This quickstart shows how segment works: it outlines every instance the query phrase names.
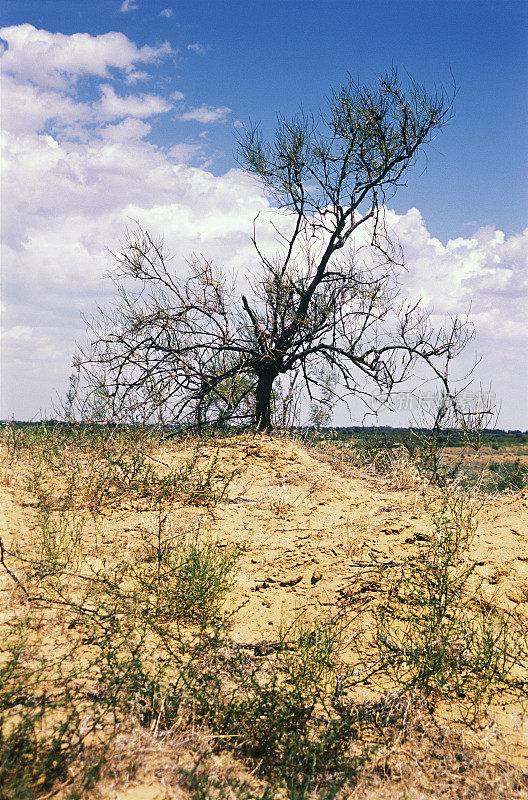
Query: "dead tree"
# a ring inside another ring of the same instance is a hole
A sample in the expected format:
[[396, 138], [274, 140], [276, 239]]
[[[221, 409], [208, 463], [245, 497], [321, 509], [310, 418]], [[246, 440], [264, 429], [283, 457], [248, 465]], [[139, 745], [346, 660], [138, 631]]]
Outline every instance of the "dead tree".
[[[120, 278], [136, 278], [141, 291], [133, 294], [121, 287], [121, 303], [117, 311], [98, 322], [92, 349], [79, 359], [112, 416], [152, 421], [159, 417], [168, 422], [200, 426], [213, 422], [254, 425], [260, 431], [273, 426], [274, 394], [282, 376], [299, 374], [311, 399], [323, 388], [328, 403], [335, 393], [389, 402], [392, 392], [412, 375], [420, 362], [431, 368], [449, 398], [448, 366], [468, 338], [467, 328], [456, 318], [445, 329], [433, 331], [427, 314], [417, 305], [404, 304], [397, 294], [397, 261], [383, 233], [383, 211], [386, 197], [397, 189], [417, 155], [452, 115], [452, 99], [443, 90], [432, 95], [412, 80], [405, 88], [393, 70], [371, 87], [350, 80], [331, 96], [326, 112], [316, 119], [302, 114], [291, 119], [279, 118], [274, 138], [267, 143], [258, 128], [245, 129], [239, 139], [240, 158], [246, 169], [263, 182], [276, 201], [279, 247], [272, 256], [260, 248], [254, 228], [252, 239], [261, 269], [251, 292], [238, 297], [235, 289], [212, 263], [194, 260], [184, 281], [172, 274], [161, 242], [140, 229], [118, 257]], [[377, 262], [363, 265], [355, 243], [360, 229], [366, 231]], [[330, 374], [336, 392], [328, 392]]]

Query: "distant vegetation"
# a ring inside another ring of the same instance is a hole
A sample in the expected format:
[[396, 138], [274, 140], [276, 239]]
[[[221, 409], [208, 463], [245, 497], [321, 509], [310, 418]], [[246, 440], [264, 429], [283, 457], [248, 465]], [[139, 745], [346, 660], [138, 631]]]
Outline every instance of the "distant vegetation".
[[[317, 434], [320, 438], [327, 437], [342, 440], [374, 438], [378, 440], [386, 439], [395, 442], [406, 440], [411, 433], [426, 434], [430, 433], [432, 429], [423, 427], [361, 426], [318, 426], [293, 427], [292, 432]], [[482, 446], [489, 446], [497, 445], [503, 447], [528, 444], [528, 431], [495, 429], [485, 429], [480, 432]], [[0, 421], [1, 427], [12, 426], [17, 429], [27, 428], [32, 429], [50, 426], [58, 426], [69, 427], [71, 423], [60, 420], [49, 419], [37, 422], [16, 420], [8, 421]], [[458, 429], [444, 429], [439, 434], [440, 442], [451, 447], [465, 446], [467, 442], [462, 432]], [[88, 427], [106, 429], [110, 427], [126, 427], [109, 423], [99, 424], [88, 422], [82, 424]], [[239, 430], [237, 427], [221, 426], [212, 429], [216, 433], [224, 432], [230, 434]], [[178, 430], [177, 426], [164, 426], [163, 430], [168, 434]], [[146, 426], [147, 429], [158, 430], [159, 426]]]
[[[336, 426], [321, 429], [324, 433], [342, 439], [366, 438], [373, 437], [378, 439], [386, 437], [389, 441], [405, 441], [413, 431], [418, 434], [427, 434], [431, 432], [430, 428], [410, 427], [374, 426]], [[481, 446], [514, 446], [520, 444], [528, 444], [528, 431], [493, 429], [482, 429], [480, 433]], [[444, 445], [452, 447], [460, 447], [468, 445], [463, 433], [458, 429], [443, 429], [439, 435], [439, 442]]]
[[[309, 427], [290, 428], [288, 434], [300, 440], [321, 446], [352, 466], [365, 466], [379, 473], [390, 473], [406, 464], [416, 470], [423, 480], [441, 486], [447, 486], [455, 482], [464, 487], [477, 486], [485, 493], [518, 491], [528, 487], [528, 431], [493, 429], [474, 431], [469, 438], [466, 431], [459, 429], [409, 428], [385, 426]], [[1, 423], [6, 441], [10, 440], [15, 448], [17, 441], [32, 439], [34, 443], [45, 440], [50, 436], [66, 441], [103, 440], [111, 434], [114, 440], [135, 436], [133, 430], [141, 430], [141, 436], [161, 441], [167, 438], [186, 439], [189, 435], [187, 430], [174, 425], [162, 426], [147, 425], [136, 429], [132, 426], [104, 423], [73, 423], [57, 420], [48, 420], [44, 422], [21, 422]], [[139, 469], [140, 456], [135, 455], [135, 467], [132, 473], [136, 487], [141, 473], [143, 484], [152, 493], [157, 482], [151, 475], [152, 469], [143, 458]], [[218, 440], [236, 433], [241, 430], [225, 424], [210, 427], [202, 432], [201, 439]], [[165, 477], [163, 492], [174, 492]], [[171, 478], [177, 482], [177, 475]]]

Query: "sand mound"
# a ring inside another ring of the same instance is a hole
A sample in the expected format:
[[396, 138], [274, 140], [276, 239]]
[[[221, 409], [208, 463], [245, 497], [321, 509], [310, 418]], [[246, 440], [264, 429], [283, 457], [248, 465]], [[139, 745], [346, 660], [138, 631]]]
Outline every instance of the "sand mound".
[[[238, 643], [257, 643], [275, 639], [278, 629], [303, 612], [310, 618], [330, 614], [346, 593], [358, 562], [364, 563], [400, 560], [415, 549], [421, 537], [431, 531], [431, 514], [438, 501], [438, 492], [417, 486], [406, 489], [396, 488], [389, 478], [339, 468], [314, 451], [290, 440], [277, 437], [251, 436], [222, 440], [205, 448], [203, 458], [217, 454], [223, 470], [236, 472], [227, 502], [219, 506], [206, 526], [220, 544], [245, 543], [235, 586], [228, 601], [230, 609], [243, 608], [234, 618], [232, 637]], [[528, 497], [526, 493], [485, 499], [478, 513], [479, 526], [469, 554], [477, 561], [484, 596], [490, 603], [517, 611], [528, 619]], [[110, 555], [126, 558], [137, 546], [150, 513], [134, 507], [133, 503], [123, 503], [106, 511], [96, 532], [86, 529], [87, 547], [91, 536]], [[2, 535], [5, 547], [24, 551], [36, 521], [35, 500], [17, 482], [16, 471], [0, 490]], [[528, 723], [519, 707], [495, 706], [490, 710], [494, 734], [489, 736], [489, 748], [497, 747], [497, 759], [508, 759], [528, 772]], [[169, 792], [151, 774], [138, 785], [102, 794], [123, 800], [185, 796]], [[197, 513], [196, 508], [174, 507], [166, 522], [176, 530], [191, 524]], [[167, 469], [183, 461], [188, 453], [182, 446], [170, 445], [155, 454]], [[0, 576], [6, 608], [13, 604], [13, 586], [7, 574]], [[391, 797], [380, 788], [369, 797]], [[152, 763], [153, 770], [161, 755], [157, 754]]]

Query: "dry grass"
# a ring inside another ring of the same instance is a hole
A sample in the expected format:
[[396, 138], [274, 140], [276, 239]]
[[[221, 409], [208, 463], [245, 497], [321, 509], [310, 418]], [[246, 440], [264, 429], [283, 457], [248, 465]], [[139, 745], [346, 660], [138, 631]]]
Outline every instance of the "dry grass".
[[[409, 702], [404, 726], [395, 730], [387, 730], [354, 781], [347, 781], [335, 795], [336, 800], [474, 800], [522, 800], [528, 796], [528, 776], [506, 762], [490, 756], [485, 742], [496, 744], [497, 734], [494, 730], [484, 732], [479, 743], [466, 731], [448, 725], [440, 726], [419, 701]], [[231, 753], [227, 742], [219, 751], [218, 740], [206, 727], [193, 726], [160, 734], [139, 727], [117, 737], [114, 743], [111, 757], [103, 769], [99, 789], [101, 797], [149, 798], [148, 787], [154, 792], [153, 797], [175, 800], [195, 797], [222, 798], [236, 800], [243, 798], [287, 798], [286, 791], [277, 787], [270, 795], [265, 781], [257, 777], [255, 770]]]
[[[331, 449], [317, 458], [293, 442], [259, 437], [203, 442], [141, 442], [146, 460], [137, 460], [138, 440], [114, 442], [15, 440], [4, 441], [4, 516], [2, 590], [3, 655], [0, 664], [0, 743], [5, 765], [0, 770], [0, 798], [86, 797], [119, 800], [182, 798], [307, 798], [517, 798], [528, 797], [528, 761], [510, 735], [506, 740], [487, 709], [497, 695], [519, 714], [507, 668], [496, 673], [496, 687], [472, 720], [462, 723], [459, 697], [448, 687], [442, 696], [419, 680], [394, 680], [394, 656], [381, 651], [373, 634], [376, 604], [382, 602], [401, 623], [412, 594], [398, 604], [387, 565], [407, 563], [417, 587], [422, 575], [411, 571], [428, 544], [402, 523], [406, 516], [424, 524], [423, 483], [414, 463], [401, 451], [392, 459], [390, 476], [369, 463], [355, 466]], [[388, 516], [379, 536], [395, 543], [376, 559], [373, 523]], [[495, 581], [512, 579], [509, 561]], [[455, 547], [452, 574], [461, 575], [458, 555]], [[67, 470], [73, 463], [75, 482], [68, 482]], [[453, 668], [440, 659], [439, 672]]]

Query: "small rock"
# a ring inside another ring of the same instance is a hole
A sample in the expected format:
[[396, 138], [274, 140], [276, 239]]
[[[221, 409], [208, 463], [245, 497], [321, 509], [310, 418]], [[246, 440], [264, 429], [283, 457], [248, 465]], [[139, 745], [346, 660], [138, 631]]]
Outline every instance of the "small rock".
[[314, 585], [323, 578], [323, 576], [321, 572], [317, 570], [313, 572], [313, 573], [310, 580], [311, 584]]
[[427, 542], [431, 541], [431, 536], [422, 532], [417, 532], [415, 535], [416, 540], [420, 541]]
[[302, 575], [296, 575], [295, 577], [291, 577], [284, 580], [280, 581], [280, 586], [285, 587], [294, 586], [299, 583], [302, 579]]

